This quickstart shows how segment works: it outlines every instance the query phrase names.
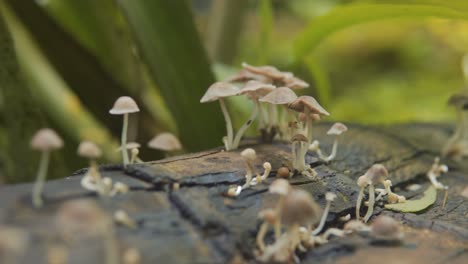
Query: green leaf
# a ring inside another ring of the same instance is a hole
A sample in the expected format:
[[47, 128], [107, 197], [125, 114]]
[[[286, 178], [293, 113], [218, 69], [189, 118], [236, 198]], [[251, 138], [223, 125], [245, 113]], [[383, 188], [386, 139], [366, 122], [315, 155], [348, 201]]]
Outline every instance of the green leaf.
[[418, 212], [423, 210], [435, 203], [437, 196], [437, 191], [434, 186], [431, 185], [424, 193], [422, 198], [415, 200], [407, 200], [403, 203], [389, 204], [385, 204], [385, 208], [391, 210], [409, 213], [410, 212]]
[[260, 28], [260, 40], [258, 52], [258, 57], [257, 64], [261, 65], [267, 63], [269, 58], [269, 47], [272, 29], [273, 29], [273, 9], [272, 5], [271, 0], [261, 0], [259, 8]]
[[319, 64], [316, 60], [310, 56], [304, 60], [304, 64], [309, 72], [309, 73], [313, 78], [318, 97], [322, 105], [326, 107], [330, 105], [331, 97], [331, 88], [327, 73], [325, 71]]
[[[333, 9], [332, 11], [310, 22], [304, 31], [300, 33], [295, 42], [294, 53], [296, 63], [300, 62], [309, 54], [314, 51], [319, 44], [330, 35], [340, 30], [356, 25], [368, 22], [386, 19], [417, 18], [423, 18], [432, 17], [456, 19], [468, 19], [468, 14], [465, 9], [451, 8], [451, 1], [446, 1], [446, 4], [429, 5], [425, 4], [353, 4]], [[459, 5], [453, 5], [456, 7]]]
[[214, 81], [214, 77], [209, 65], [208, 60], [197, 33], [187, 1], [173, 1], [117, 0], [121, 7], [133, 31], [141, 57], [147, 64], [150, 73], [160, 89], [161, 93], [177, 123], [181, 140], [188, 150], [197, 150], [214, 146], [219, 144], [224, 133], [222, 116], [217, 103], [202, 104], [198, 102], [206, 90]]

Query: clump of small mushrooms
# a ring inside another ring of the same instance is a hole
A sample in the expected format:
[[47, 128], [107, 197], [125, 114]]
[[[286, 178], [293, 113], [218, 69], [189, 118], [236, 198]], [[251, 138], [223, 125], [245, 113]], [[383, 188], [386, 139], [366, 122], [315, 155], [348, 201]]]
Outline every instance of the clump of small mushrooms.
[[356, 210], [356, 219], [360, 219], [360, 208], [364, 195], [364, 191], [366, 187], [369, 187], [369, 193], [368, 208], [366, 213], [364, 217], [364, 222], [367, 222], [372, 215], [375, 201], [375, 186], [379, 183], [384, 184], [384, 180], [388, 175], [388, 171], [383, 165], [379, 164], [373, 164], [366, 173], [358, 178], [357, 183], [360, 188], [360, 191], [357, 199]]
[[42, 152], [41, 158], [38, 170], [35, 184], [33, 188], [32, 202], [35, 207], [38, 208], [42, 207], [43, 203], [42, 194], [44, 185], [46, 178], [50, 156], [51, 151], [62, 148], [63, 146], [63, 141], [58, 135], [55, 131], [49, 128], [43, 128], [36, 132], [33, 137], [31, 141], [31, 148]]
[[128, 124], [129, 114], [139, 112], [139, 108], [135, 101], [129, 96], [123, 96], [118, 98], [115, 102], [113, 106], [109, 111], [110, 114], [115, 115], [123, 115], [123, 124], [121, 138], [121, 150], [124, 168], [129, 163], [129, 159], [127, 150], [125, 146], [127, 145], [127, 136]]
[[448, 191], [449, 187], [443, 184], [436, 179], [442, 175], [440, 174], [447, 173], [448, 171], [448, 167], [444, 164], [440, 164], [440, 157], [435, 157], [433, 165], [432, 163], [431, 169], [427, 172], [427, 176], [433, 186], [438, 190], [443, 190], [445, 191], [444, 200], [443, 198], [442, 208], [444, 208], [447, 201], [448, 195]]

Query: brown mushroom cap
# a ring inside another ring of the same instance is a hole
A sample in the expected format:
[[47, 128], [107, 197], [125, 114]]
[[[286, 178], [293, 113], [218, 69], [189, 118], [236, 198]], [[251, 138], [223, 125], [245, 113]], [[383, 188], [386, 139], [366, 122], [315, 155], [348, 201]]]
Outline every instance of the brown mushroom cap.
[[238, 87], [230, 83], [224, 82], [216, 82], [209, 87], [200, 101], [202, 103], [210, 102], [218, 100], [222, 98], [233, 96], [238, 94], [240, 90]]
[[318, 204], [314, 200], [310, 194], [306, 191], [300, 189], [296, 189], [289, 192], [286, 196], [284, 202], [284, 206], [281, 212], [282, 221], [285, 225], [289, 225], [298, 224], [305, 225], [311, 223], [311, 224], [315, 223], [319, 221], [322, 213], [322, 210]]
[[288, 178], [290, 173], [290, 172], [289, 168], [285, 167], [280, 167], [277, 171], [277, 177], [282, 178]]
[[182, 146], [180, 142], [176, 136], [171, 133], [167, 132], [165, 132], [157, 135], [150, 141], [148, 143], [148, 147], [165, 151], [174, 151], [182, 149]]
[[240, 154], [243, 158], [249, 161], [254, 161], [256, 158], [256, 154], [255, 150], [251, 148], [246, 148], [248, 149], [244, 149]]
[[368, 170], [365, 175], [369, 180], [371, 184], [376, 184], [383, 181], [387, 176], [388, 178], [388, 172], [386, 168], [381, 164], [374, 164]]
[[[320, 121], [321, 119], [320, 115], [319, 114], [311, 113], [309, 115], [309, 119], [313, 121], [313, 122]], [[301, 113], [303, 112], [299, 113], [298, 118], [299, 121], [304, 122], [306, 121], [306, 117], [305, 113]]]
[[260, 74], [268, 77], [272, 79], [283, 79], [285, 76], [285, 74], [277, 69], [276, 67], [272, 66], [253, 66], [248, 64], [244, 62], [242, 65], [245, 69], [251, 72], [256, 74]]
[[265, 83], [270, 83], [272, 82], [271, 78], [268, 77], [260, 74], [253, 73], [245, 69], [243, 69], [238, 72], [224, 81], [229, 82], [244, 82], [248, 81], [253, 80], [259, 81]]
[[304, 142], [308, 142], [308, 141], [307, 137], [302, 134], [298, 134], [294, 135], [291, 139], [292, 142], [299, 141]]
[[259, 218], [270, 224], [274, 224], [276, 222], [277, 218], [277, 211], [273, 209], [269, 208], [263, 210], [258, 213], [258, 218]]
[[374, 237], [378, 238], [387, 239], [398, 239], [402, 238], [402, 232], [401, 232], [399, 223], [395, 220], [389, 216], [381, 215], [376, 218], [371, 225], [371, 233]]
[[86, 158], [95, 159], [101, 157], [102, 153], [101, 149], [94, 143], [90, 141], [84, 141], [80, 143], [77, 151], [78, 155]]
[[348, 130], [347, 126], [341, 123], [337, 122], [338, 123], [334, 123], [331, 128], [327, 131], [327, 135], [340, 135]]
[[42, 128], [36, 132], [31, 140], [30, 144], [32, 149], [43, 151], [48, 151], [58, 149], [63, 147], [63, 141], [58, 135], [55, 131], [49, 128]]
[[283, 79], [284, 85], [292, 89], [304, 89], [310, 86], [309, 85], [309, 84], [302, 80], [294, 76], [290, 76]]
[[294, 110], [298, 112], [305, 112], [306, 108], [310, 110], [311, 113], [314, 113], [322, 115], [330, 115], [316, 100], [316, 99], [311, 96], [301, 96], [296, 99], [296, 100], [289, 104], [289, 108]]
[[253, 80], [247, 82], [243, 88], [241, 89], [239, 93], [240, 95], [247, 94], [253, 97], [260, 97], [264, 96], [272, 91], [276, 88], [274, 85], [268, 84]]
[[284, 179], [277, 179], [273, 181], [269, 187], [269, 192], [274, 194], [278, 194], [283, 196], [288, 194], [291, 190], [292, 188], [288, 181]]
[[264, 102], [272, 104], [282, 105], [291, 103], [292, 102], [297, 99], [297, 96], [294, 91], [287, 87], [278, 87], [263, 97], [259, 99], [260, 102]]
[[138, 112], [140, 111], [138, 106], [134, 100], [131, 97], [127, 96], [120, 96], [115, 102], [112, 108], [113, 109], [110, 109], [109, 113], [113, 115], [121, 115], [125, 114]]

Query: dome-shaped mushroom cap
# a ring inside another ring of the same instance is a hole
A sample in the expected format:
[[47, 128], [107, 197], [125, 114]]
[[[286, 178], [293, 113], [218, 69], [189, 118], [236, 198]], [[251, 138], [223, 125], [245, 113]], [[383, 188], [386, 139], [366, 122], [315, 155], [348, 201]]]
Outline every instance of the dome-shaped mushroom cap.
[[260, 74], [253, 73], [245, 69], [243, 69], [238, 72], [224, 81], [229, 82], [245, 82], [250, 80], [254, 80], [259, 81], [265, 83], [270, 83], [272, 82], [271, 78], [268, 77]]
[[268, 77], [272, 79], [282, 79], [285, 77], [285, 73], [279, 71], [276, 67], [272, 66], [253, 66], [248, 64], [244, 62], [242, 65], [245, 69], [251, 72], [256, 74], [260, 74]]
[[294, 76], [290, 76], [283, 79], [284, 85], [292, 89], [303, 89], [309, 87], [309, 84], [302, 80]]
[[256, 159], [256, 154], [255, 150], [251, 148], [246, 148], [248, 149], [244, 149], [240, 154], [243, 158], [247, 160], [252, 161]]
[[388, 172], [386, 168], [381, 164], [375, 164], [370, 168], [369, 168], [365, 175], [369, 180], [371, 184], [376, 184], [383, 181], [388, 175]]
[[281, 212], [281, 216], [282, 220], [285, 225], [299, 224], [304, 225], [311, 223], [311, 224], [315, 223], [319, 221], [322, 213], [322, 210], [312, 197], [307, 191], [297, 189], [289, 192], [286, 196], [284, 200], [284, 205]]
[[292, 188], [290, 184], [287, 180], [283, 179], [280, 178], [273, 181], [269, 187], [269, 192], [275, 194], [283, 195], [283, 196], [288, 194], [291, 190]]
[[340, 135], [348, 130], [347, 126], [342, 123], [336, 122], [338, 123], [334, 123], [332, 126], [327, 132], [328, 135]]
[[371, 233], [374, 237], [386, 239], [398, 239], [402, 238], [402, 233], [400, 229], [400, 226], [398, 222], [392, 218], [388, 216], [381, 215], [376, 218], [371, 225]]
[[30, 144], [32, 149], [43, 151], [47, 151], [62, 148], [63, 146], [63, 141], [58, 135], [55, 131], [49, 128], [42, 128], [36, 132], [31, 140]]
[[314, 113], [322, 115], [330, 115], [316, 100], [314, 97], [310, 96], [301, 96], [296, 99], [296, 100], [289, 104], [289, 108], [294, 110], [298, 112], [306, 112], [304, 111], [307, 107], [311, 113]]
[[165, 132], [157, 135], [150, 141], [148, 143], [148, 147], [155, 149], [159, 149], [165, 151], [174, 151], [182, 149], [182, 146], [180, 142], [176, 136], [171, 133], [167, 132]]
[[90, 141], [84, 141], [79, 144], [77, 152], [79, 156], [86, 157], [86, 158], [95, 159], [101, 157], [102, 153], [101, 149], [94, 143]]
[[264, 102], [274, 104], [280, 105], [283, 104], [288, 104], [292, 102], [297, 99], [297, 96], [294, 91], [287, 87], [278, 87], [263, 97], [259, 99], [260, 102]]
[[263, 83], [255, 80], [251, 80], [246, 83], [244, 87], [240, 90], [239, 94], [248, 94], [255, 97], [260, 97], [264, 96], [272, 91], [276, 88], [274, 85], [268, 84]]
[[120, 96], [115, 102], [112, 108], [113, 109], [110, 109], [109, 113], [115, 115], [121, 115], [125, 114], [138, 112], [140, 111], [138, 106], [134, 100], [131, 97], [127, 96]]
[[202, 98], [201, 98], [200, 102], [203, 103], [215, 101], [221, 98], [223, 98], [233, 96], [238, 94], [240, 90], [238, 87], [230, 83], [224, 82], [216, 82], [209, 87]]
[[276, 222], [277, 218], [277, 211], [273, 209], [269, 208], [263, 210], [258, 213], [258, 218], [262, 219], [263, 220], [268, 223], [272, 224]]
[[294, 135], [291, 139], [292, 142], [298, 141], [301, 142], [308, 142], [308, 141], [307, 137], [302, 134], [298, 134]]
[[334, 201], [336, 199], [337, 195], [335, 193], [331, 192], [327, 192], [325, 195], [326, 200], [329, 201]]

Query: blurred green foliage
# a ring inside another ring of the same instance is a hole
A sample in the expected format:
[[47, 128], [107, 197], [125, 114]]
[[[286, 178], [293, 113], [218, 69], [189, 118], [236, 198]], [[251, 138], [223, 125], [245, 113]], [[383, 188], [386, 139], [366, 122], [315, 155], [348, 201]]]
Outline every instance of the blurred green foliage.
[[[452, 112], [445, 104], [446, 99], [464, 84], [460, 63], [461, 57], [468, 52], [468, 2], [459, 0], [241, 0], [214, 0], [171, 1], [117, 0], [0, 0], [2, 14], [15, 43], [16, 58], [23, 75], [15, 82], [28, 88], [19, 92], [5, 92], [12, 83], [3, 76], [0, 108], [13, 107], [25, 128], [24, 137], [28, 137], [39, 126], [49, 125], [57, 129], [67, 140], [67, 150], [62, 155], [69, 167], [78, 169], [84, 162], [74, 162], [73, 152], [81, 139], [96, 140], [105, 150], [105, 161], [116, 161], [115, 146], [120, 133], [121, 120], [106, 113], [118, 96], [129, 95], [135, 98], [143, 112], [131, 116], [130, 139], [144, 144], [156, 133], [170, 131], [178, 134], [187, 150], [194, 151], [220, 145], [225, 126], [217, 104], [198, 104], [204, 90], [216, 79], [221, 80], [238, 70], [242, 61], [254, 64], [270, 64], [294, 73], [312, 84], [305, 93], [316, 96], [332, 115], [329, 119], [347, 122], [384, 123], [416, 121], [445, 122], [453, 119]], [[244, 122], [252, 106], [248, 100], [239, 97], [227, 100], [234, 122], [238, 126]], [[2, 115], [0, 126], [1, 146], [11, 146], [18, 138], [13, 137], [15, 128], [6, 116]], [[40, 120], [27, 114], [28, 109], [4, 103], [12, 100], [36, 106], [45, 117]], [[22, 166], [8, 158], [8, 154], [2, 153], [0, 173], [9, 174], [16, 170], [6, 169]], [[152, 160], [161, 157], [161, 153], [142, 149], [143, 160]], [[9, 175], [8, 179], [24, 180], [33, 178], [26, 175], [14, 177]], [[23, 143], [17, 153], [28, 153], [28, 144]], [[11, 66], [2, 61], [0, 66], [4, 72]]]

